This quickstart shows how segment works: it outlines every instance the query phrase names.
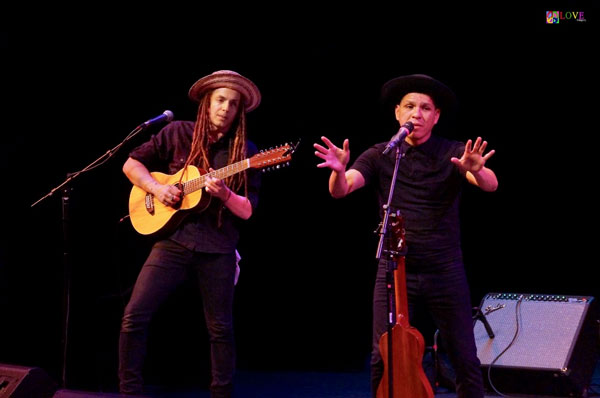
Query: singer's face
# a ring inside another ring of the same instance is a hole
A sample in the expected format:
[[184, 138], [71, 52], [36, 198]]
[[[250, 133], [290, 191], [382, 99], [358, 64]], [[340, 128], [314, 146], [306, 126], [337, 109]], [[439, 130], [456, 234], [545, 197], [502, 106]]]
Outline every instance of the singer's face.
[[236, 117], [241, 99], [241, 95], [237, 91], [227, 88], [219, 88], [214, 90], [211, 95], [210, 102], [209, 116], [212, 124], [217, 131], [224, 133], [228, 130]]
[[411, 134], [407, 137], [407, 141], [413, 145], [419, 145], [426, 141], [431, 135], [431, 131], [439, 119], [440, 111], [435, 105], [431, 97], [425, 94], [419, 93], [408, 93], [402, 99], [400, 103], [396, 106], [395, 111], [396, 118], [401, 125], [409, 121], [413, 123], [414, 128]]

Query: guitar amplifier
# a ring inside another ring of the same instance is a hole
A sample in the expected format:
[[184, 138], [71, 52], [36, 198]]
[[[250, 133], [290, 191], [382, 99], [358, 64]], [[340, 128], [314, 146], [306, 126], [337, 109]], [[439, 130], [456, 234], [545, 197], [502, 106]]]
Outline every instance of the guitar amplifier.
[[58, 387], [58, 386], [45, 371], [37, 367], [29, 367], [5, 364], [0, 364], [0, 398], [51, 398]]
[[493, 388], [502, 393], [517, 393], [552, 396], [586, 396], [590, 381], [598, 360], [600, 340], [597, 308], [594, 297], [511, 293], [489, 293], [483, 298], [480, 307], [494, 334], [492, 339], [481, 321], [475, 323], [474, 330], [478, 357], [481, 362], [485, 382], [488, 388]]

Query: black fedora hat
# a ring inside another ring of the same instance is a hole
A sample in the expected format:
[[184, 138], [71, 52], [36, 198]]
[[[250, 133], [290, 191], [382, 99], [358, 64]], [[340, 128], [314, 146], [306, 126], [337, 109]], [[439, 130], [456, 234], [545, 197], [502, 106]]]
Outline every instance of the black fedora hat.
[[427, 94], [432, 98], [437, 108], [446, 111], [452, 112], [456, 110], [458, 103], [456, 96], [452, 90], [444, 84], [428, 75], [420, 74], [415, 74], [397, 77], [388, 81], [383, 85], [381, 95], [382, 101], [385, 106], [394, 106], [398, 104], [406, 94], [411, 92]]

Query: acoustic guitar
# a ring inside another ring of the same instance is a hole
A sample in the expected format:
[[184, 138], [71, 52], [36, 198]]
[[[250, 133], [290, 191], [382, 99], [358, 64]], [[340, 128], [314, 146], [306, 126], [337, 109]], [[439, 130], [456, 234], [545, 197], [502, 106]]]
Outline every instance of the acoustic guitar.
[[172, 175], [156, 172], [151, 172], [152, 177], [161, 184], [170, 184], [178, 187], [183, 193], [182, 199], [174, 206], [168, 206], [157, 200], [153, 195], [134, 185], [131, 191], [129, 199], [129, 215], [134, 229], [141, 234], [152, 236], [167, 233], [175, 229], [182, 220], [193, 211], [198, 212], [203, 211], [209, 205], [211, 195], [202, 193], [208, 176], [219, 179], [223, 179], [250, 168], [258, 169], [279, 168], [291, 160], [291, 156], [297, 145], [286, 144], [267, 150], [263, 150], [251, 157], [210, 172], [205, 171], [194, 166], [189, 166]]
[[379, 341], [380, 352], [384, 363], [384, 373], [376, 393], [376, 398], [434, 398], [434, 393], [422, 366], [422, 359], [424, 354], [425, 342], [420, 332], [409, 324], [407, 295], [406, 290], [406, 277], [404, 257], [406, 250], [404, 223], [402, 216], [398, 213], [390, 213], [391, 236], [389, 240], [389, 250], [391, 261], [395, 261], [397, 266], [393, 273], [393, 280], [396, 322], [392, 327], [388, 326], [388, 331], [382, 335]]

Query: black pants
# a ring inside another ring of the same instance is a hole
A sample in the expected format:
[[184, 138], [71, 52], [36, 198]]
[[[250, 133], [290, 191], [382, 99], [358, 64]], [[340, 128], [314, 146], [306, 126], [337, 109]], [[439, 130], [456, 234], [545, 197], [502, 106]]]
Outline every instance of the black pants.
[[[460, 259], [443, 264], [438, 264], [434, 267], [406, 258], [407, 280], [407, 292], [409, 308], [409, 320], [413, 317], [416, 306], [427, 308], [445, 344], [449, 359], [456, 373], [457, 398], [480, 398], [484, 397], [482, 376], [473, 333], [472, 308], [469, 289], [463, 265]], [[387, 299], [386, 280], [387, 260], [382, 260], [379, 264], [374, 293], [373, 308], [373, 349], [371, 359], [371, 384], [374, 397], [384, 371], [384, 366], [379, 349], [379, 339], [387, 330]], [[426, 267], [429, 271], [421, 272], [416, 271]]]
[[196, 278], [201, 295], [204, 315], [209, 334], [211, 351], [211, 397], [230, 397], [235, 364], [235, 351], [232, 313], [235, 267], [235, 253], [225, 254], [200, 253], [191, 251], [171, 241], [165, 240], [155, 244], [138, 277], [122, 320], [119, 344], [119, 388], [121, 393], [132, 394], [142, 393], [143, 380], [142, 375], [143, 362], [146, 352], [146, 342], [148, 326], [154, 313], [170, 294], [190, 275]]

